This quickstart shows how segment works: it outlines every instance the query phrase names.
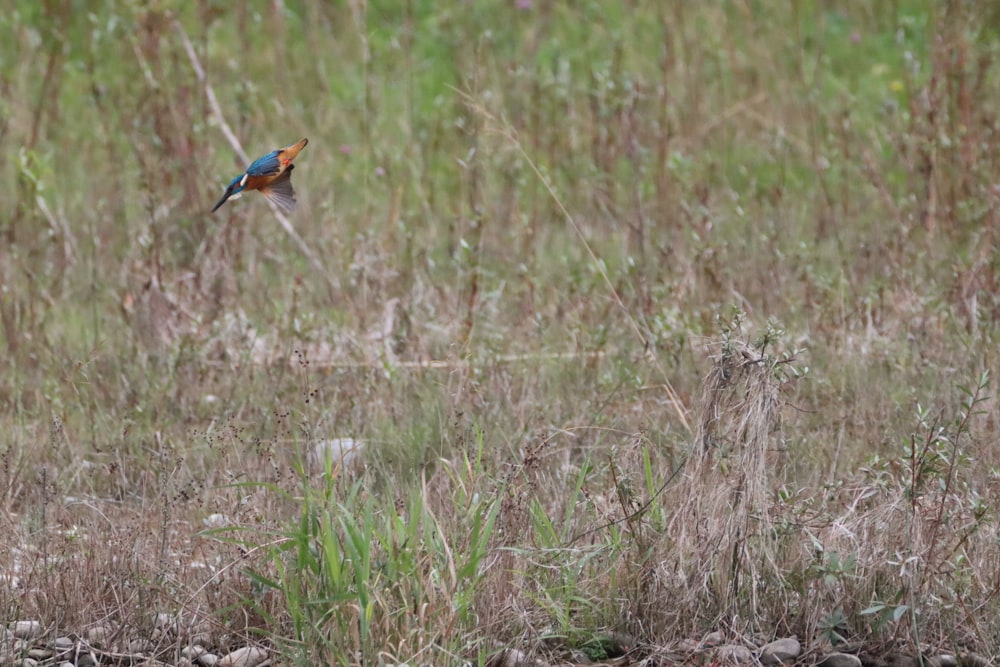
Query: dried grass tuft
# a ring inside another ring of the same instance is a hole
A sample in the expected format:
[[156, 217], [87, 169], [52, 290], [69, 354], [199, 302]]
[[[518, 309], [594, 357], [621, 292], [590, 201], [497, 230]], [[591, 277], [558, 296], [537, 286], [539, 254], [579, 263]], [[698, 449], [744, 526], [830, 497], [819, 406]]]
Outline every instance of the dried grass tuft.
[[702, 385], [700, 417], [694, 444], [683, 478], [672, 498], [680, 501], [669, 529], [675, 583], [688, 591], [682, 594], [699, 598], [701, 608], [714, 609], [718, 620], [754, 619], [759, 600], [761, 583], [775, 572], [766, 572], [767, 564], [775, 561], [769, 508], [773, 492], [781, 446], [780, 428], [782, 375], [778, 366], [788, 360], [766, 354], [763, 345], [755, 346], [744, 340], [726, 337]]

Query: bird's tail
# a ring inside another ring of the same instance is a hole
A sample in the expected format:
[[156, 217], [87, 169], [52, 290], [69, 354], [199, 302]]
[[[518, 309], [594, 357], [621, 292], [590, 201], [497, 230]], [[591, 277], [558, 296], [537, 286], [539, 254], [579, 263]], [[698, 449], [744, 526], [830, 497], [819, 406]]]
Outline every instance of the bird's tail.
[[291, 181], [291, 174], [295, 165], [289, 165], [287, 169], [275, 180], [267, 185], [259, 189], [259, 192], [272, 201], [282, 209], [287, 212], [291, 212], [295, 208], [297, 204], [293, 187]]

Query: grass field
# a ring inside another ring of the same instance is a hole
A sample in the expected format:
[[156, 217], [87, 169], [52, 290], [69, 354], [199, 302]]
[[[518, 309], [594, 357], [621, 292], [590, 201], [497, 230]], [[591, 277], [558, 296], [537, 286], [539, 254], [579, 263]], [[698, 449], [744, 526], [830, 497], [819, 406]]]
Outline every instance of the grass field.
[[[600, 638], [624, 633], [648, 648], [717, 630], [751, 641], [797, 634], [811, 653], [857, 641], [877, 650], [903, 646], [1000, 654], [1000, 420], [989, 373], [998, 367], [1000, 11], [992, 2], [583, 1], [427, 2], [15, 1], [0, 17], [0, 369], [0, 609], [5, 620], [39, 619], [53, 637], [105, 624], [121, 638], [157, 636], [157, 612], [208, 633], [217, 647], [257, 643], [279, 650], [286, 664], [479, 664], [506, 645], [553, 660], [575, 648], [599, 657]], [[227, 183], [255, 157], [306, 136], [311, 142], [296, 160], [297, 211], [282, 218], [255, 192], [208, 214]], [[348, 462], [314, 455], [337, 438], [357, 444]], [[183, 639], [159, 632], [163, 651]]]

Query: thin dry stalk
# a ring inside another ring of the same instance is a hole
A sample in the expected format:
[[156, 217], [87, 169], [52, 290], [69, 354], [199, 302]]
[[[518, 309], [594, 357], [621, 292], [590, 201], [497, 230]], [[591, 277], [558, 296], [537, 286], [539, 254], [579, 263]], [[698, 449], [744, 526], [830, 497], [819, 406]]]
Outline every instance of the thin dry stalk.
[[[645, 348], [649, 344], [643, 331], [633, 314], [626, 305], [594, 248], [587, 238], [574, 216], [569, 211], [550, 180], [522, 143], [516, 130], [505, 119], [496, 117], [480, 100], [469, 94], [462, 91], [456, 91], [471, 112], [486, 121], [486, 133], [498, 135], [519, 153], [551, 198], [562, 216], [573, 230], [599, 273], [614, 302], [620, 309], [630, 328]], [[690, 432], [690, 426], [685, 407], [680, 397], [669, 380], [665, 371], [655, 355], [651, 355], [650, 360], [663, 377], [663, 386], [681, 424]]]

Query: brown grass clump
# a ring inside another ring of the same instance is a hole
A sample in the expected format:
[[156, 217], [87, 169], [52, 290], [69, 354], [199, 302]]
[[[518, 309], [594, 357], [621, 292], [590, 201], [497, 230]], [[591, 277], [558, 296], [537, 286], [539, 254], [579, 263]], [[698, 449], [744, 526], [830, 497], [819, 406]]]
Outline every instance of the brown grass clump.
[[760, 608], [766, 582], [780, 574], [774, 570], [777, 545], [773, 528], [772, 504], [777, 484], [783, 473], [781, 465], [785, 444], [780, 433], [781, 389], [789, 377], [784, 369], [795, 360], [789, 356], [774, 356], [766, 349], [774, 340], [774, 330], [754, 345], [742, 338], [739, 323], [725, 336], [711, 360], [712, 365], [703, 382], [695, 438], [678, 482], [663, 497], [668, 518], [658, 559], [652, 570], [652, 598], [677, 597], [685, 608], [700, 608], [708, 617], [669, 620], [674, 632], [694, 632], [699, 624], [726, 622], [752, 626]]
[[698, 430], [679, 494], [685, 499], [676, 514], [672, 528], [677, 544], [696, 549], [683, 557], [691, 570], [687, 577], [694, 590], [702, 586], [702, 595], [714, 599], [729, 617], [745, 617], [757, 608], [760, 583], [777, 574], [766, 569], [771, 561], [770, 527], [772, 519], [770, 509], [776, 480], [781, 478], [780, 455], [784, 445], [779, 435], [781, 405], [779, 394], [781, 380], [779, 364], [790, 361], [767, 356], [764, 344], [753, 346], [740, 338], [726, 338], [703, 383]]

